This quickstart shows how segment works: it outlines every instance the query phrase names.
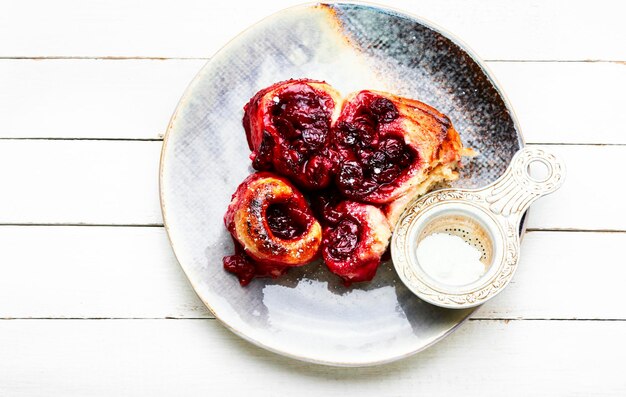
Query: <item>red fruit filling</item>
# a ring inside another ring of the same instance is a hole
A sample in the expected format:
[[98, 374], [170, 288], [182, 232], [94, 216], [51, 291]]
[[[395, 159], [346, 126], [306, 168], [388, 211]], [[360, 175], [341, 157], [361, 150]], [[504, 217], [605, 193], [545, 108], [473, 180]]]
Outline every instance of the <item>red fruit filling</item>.
[[[335, 107], [335, 101], [331, 95], [323, 91], [324, 83], [308, 80], [293, 80], [277, 84], [259, 92], [245, 107], [244, 123], [252, 152], [253, 167], [258, 170], [271, 170], [288, 177], [301, 186], [311, 189], [323, 188], [331, 184], [336, 166], [328, 144], [332, 113]], [[262, 138], [258, 136], [262, 129]]]
[[356, 249], [359, 241], [360, 230], [358, 222], [350, 217], [345, 217], [335, 226], [331, 229], [325, 240], [326, 247], [324, 255], [334, 261], [347, 259]]
[[[432, 168], [448, 164], [455, 167], [460, 158], [462, 147], [459, 136], [446, 116], [421, 102], [380, 92], [362, 91], [352, 95], [344, 103], [336, 91], [325, 82], [304, 79], [281, 82], [260, 91], [245, 105], [243, 122], [250, 148], [253, 167], [258, 170], [271, 170], [289, 179], [282, 178], [267, 172], [258, 173], [245, 180], [235, 194], [225, 218], [226, 225], [236, 241], [236, 254], [224, 258], [224, 269], [237, 275], [243, 286], [255, 277], [277, 277], [285, 273], [288, 267], [302, 265], [317, 257], [321, 243], [324, 260], [330, 270], [344, 279], [344, 283], [372, 280], [386, 250], [391, 233], [390, 223], [380, 209], [371, 205], [388, 206], [420, 190], [428, 169], [422, 170], [425, 165]], [[324, 226], [323, 235], [303, 196], [290, 182], [309, 190], [313, 212]], [[281, 197], [273, 197], [273, 190], [263, 184], [252, 185], [265, 177], [283, 185]], [[452, 180], [455, 175], [442, 173], [440, 179]], [[335, 122], [339, 108], [342, 104], [341, 114]]]
[[321, 226], [316, 220], [303, 195], [285, 178], [266, 172], [251, 175], [243, 181], [233, 196], [223, 221], [235, 241], [235, 255], [223, 258], [224, 269], [237, 275], [241, 284], [246, 286], [253, 277], [277, 277], [285, 273], [288, 267], [304, 265], [318, 257], [322, 236]]
[[[338, 216], [335, 222], [325, 227], [322, 248], [322, 254], [327, 267], [334, 273], [341, 277], [346, 285], [353, 282], [370, 281], [375, 275], [383, 254], [386, 250], [391, 233], [390, 228], [383, 213], [374, 206], [355, 202], [345, 201], [333, 208], [333, 216]], [[328, 212], [330, 204], [325, 208]]]
[[378, 202], [380, 197], [384, 197], [397, 188], [401, 182], [399, 178], [406, 173], [418, 159], [418, 154], [415, 149], [405, 144], [401, 127], [392, 123], [399, 118], [398, 108], [390, 100], [367, 91], [363, 91], [356, 95], [345, 107], [339, 120], [332, 131], [333, 141], [342, 155], [342, 162], [336, 177], [336, 184], [341, 193], [351, 199], [368, 202]]
[[288, 270], [289, 266], [283, 266], [263, 263], [255, 261], [249, 256], [245, 252], [239, 243], [234, 239], [235, 250], [235, 254], [230, 256], [225, 256], [223, 259], [223, 265], [225, 270], [237, 276], [238, 279], [241, 286], [245, 286], [249, 284], [252, 279], [256, 277], [267, 277], [276, 278], [281, 276]]
[[285, 203], [271, 204], [266, 211], [266, 217], [268, 225], [274, 236], [287, 240], [295, 238], [303, 234], [309, 221], [307, 214], [303, 214], [301, 210], [296, 206]]
[[335, 225], [340, 221], [343, 214], [336, 209], [343, 199], [339, 192], [335, 190], [324, 190], [316, 192], [310, 196], [311, 202], [311, 207], [319, 221], [324, 225]]

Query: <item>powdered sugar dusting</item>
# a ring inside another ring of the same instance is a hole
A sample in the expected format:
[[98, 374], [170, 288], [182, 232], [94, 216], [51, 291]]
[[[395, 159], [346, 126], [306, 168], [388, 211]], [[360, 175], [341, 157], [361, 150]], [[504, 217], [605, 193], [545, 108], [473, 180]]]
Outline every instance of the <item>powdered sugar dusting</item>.
[[451, 285], [461, 285], [468, 284], [477, 280], [485, 273], [485, 265], [480, 261], [481, 255], [480, 251], [463, 240], [461, 237], [444, 233], [434, 233], [424, 238], [420, 243], [417, 249], [417, 257], [420, 265], [425, 272], [431, 277], [437, 281]]

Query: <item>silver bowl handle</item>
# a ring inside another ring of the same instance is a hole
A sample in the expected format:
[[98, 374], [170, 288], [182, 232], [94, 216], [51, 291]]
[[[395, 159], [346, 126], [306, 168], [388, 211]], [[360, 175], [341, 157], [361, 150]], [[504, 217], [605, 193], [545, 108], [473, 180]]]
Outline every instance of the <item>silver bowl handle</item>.
[[[526, 147], [516, 153], [505, 173], [496, 181], [490, 185], [480, 190], [484, 196], [490, 211], [499, 216], [521, 218], [522, 215], [534, 201], [543, 196], [554, 192], [563, 184], [566, 172], [564, 163], [559, 157], [542, 149]], [[547, 169], [547, 176], [541, 180], [537, 180], [530, 175], [529, 170], [530, 165], [535, 162], [542, 163]]]

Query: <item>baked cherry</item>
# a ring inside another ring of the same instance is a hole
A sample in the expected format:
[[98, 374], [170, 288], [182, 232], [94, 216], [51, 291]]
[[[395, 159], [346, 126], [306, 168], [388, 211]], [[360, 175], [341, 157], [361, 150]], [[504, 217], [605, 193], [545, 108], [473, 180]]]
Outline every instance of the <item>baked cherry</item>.
[[344, 201], [333, 208], [336, 215], [335, 221], [324, 228], [322, 248], [323, 259], [330, 271], [341, 277], [347, 285], [353, 282], [369, 281], [374, 277], [382, 256], [386, 250], [391, 236], [390, 226], [381, 210], [374, 206], [351, 201]]
[[226, 226], [236, 242], [236, 255], [224, 258], [225, 269], [238, 275], [242, 286], [249, 281], [251, 271], [254, 277], [276, 277], [284, 273], [284, 268], [303, 265], [315, 259], [318, 255], [322, 237], [322, 228], [314, 216], [303, 195], [286, 179], [268, 172], [259, 172], [246, 178], [233, 195], [224, 220]]
[[326, 83], [314, 80], [303, 79], [280, 82], [260, 91], [245, 105], [243, 123], [247, 136], [249, 146], [252, 152], [253, 167], [258, 170], [270, 170], [287, 177], [299, 186], [311, 190], [325, 188], [331, 184], [334, 172], [337, 167], [329, 145], [331, 125], [339, 113], [342, 100], [339, 94]]
[[238, 242], [234, 239], [235, 250], [235, 254], [223, 258], [223, 265], [225, 270], [236, 275], [241, 285], [244, 286], [248, 285], [253, 278], [267, 277], [276, 278], [286, 273], [289, 267], [269, 263], [257, 262], [248, 256]]
[[364, 178], [364, 174], [363, 170], [362, 165], [355, 161], [345, 161], [341, 167], [336, 181], [338, 186], [340, 190], [344, 192], [349, 191], [358, 187], [362, 186]]
[[384, 97], [379, 97], [372, 100], [369, 104], [369, 110], [371, 115], [380, 123], [387, 123], [391, 122], [399, 117], [398, 111], [395, 105], [388, 99]]
[[311, 207], [316, 217], [324, 226], [337, 224], [340, 221], [342, 214], [336, 209], [343, 200], [343, 198], [336, 189], [328, 189], [327, 190], [314, 192], [311, 196]]
[[304, 167], [304, 175], [306, 178], [317, 186], [328, 186], [332, 181], [332, 175], [334, 172], [335, 164], [332, 158], [328, 156], [319, 155], [311, 156]]
[[266, 211], [266, 217], [269, 228], [273, 235], [281, 239], [286, 240], [293, 239], [303, 234], [307, 220], [307, 214], [303, 214], [301, 210], [294, 206], [290, 206], [283, 203], [269, 205]]
[[357, 221], [348, 217], [342, 219], [331, 229], [327, 238], [329, 258], [345, 260], [356, 250], [359, 239], [359, 233], [360, 229]]
[[244, 286], [250, 283], [250, 281], [254, 278], [256, 271], [255, 267], [252, 261], [243, 253], [223, 257], [223, 265], [225, 270], [236, 275], [241, 285]]

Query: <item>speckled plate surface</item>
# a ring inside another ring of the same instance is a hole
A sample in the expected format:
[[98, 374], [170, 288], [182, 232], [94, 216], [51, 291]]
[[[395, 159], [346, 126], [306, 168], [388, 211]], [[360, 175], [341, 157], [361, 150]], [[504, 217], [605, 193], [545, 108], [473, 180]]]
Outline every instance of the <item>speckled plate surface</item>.
[[161, 198], [164, 220], [175, 254], [199, 297], [224, 325], [247, 340], [275, 352], [303, 360], [331, 365], [354, 366], [384, 363], [408, 356], [433, 344], [451, 332], [470, 314], [471, 310], [445, 310], [420, 301], [400, 283], [391, 263], [382, 264], [373, 282], [345, 288], [321, 263], [291, 270], [287, 276], [277, 280], [257, 279], [245, 288], [239, 286], [237, 279], [222, 269], [222, 257], [233, 252], [232, 242], [221, 221], [231, 195], [242, 180], [251, 172], [249, 152], [241, 122], [243, 106], [256, 91], [278, 81], [305, 77], [327, 81], [345, 94], [364, 88], [378, 89], [421, 100], [447, 114], [461, 135], [464, 144], [480, 151], [481, 155], [467, 164], [456, 187], [478, 187], [495, 180], [505, 169], [514, 153], [523, 145], [517, 124], [508, 105], [484, 66], [455, 39], [419, 19], [398, 12], [366, 5], [335, 4], [300, 6], [282, 11], [258, 23], [235, 38], [206, 64], [184, 94], [173, 117], [164, 143], [161, 162]]

